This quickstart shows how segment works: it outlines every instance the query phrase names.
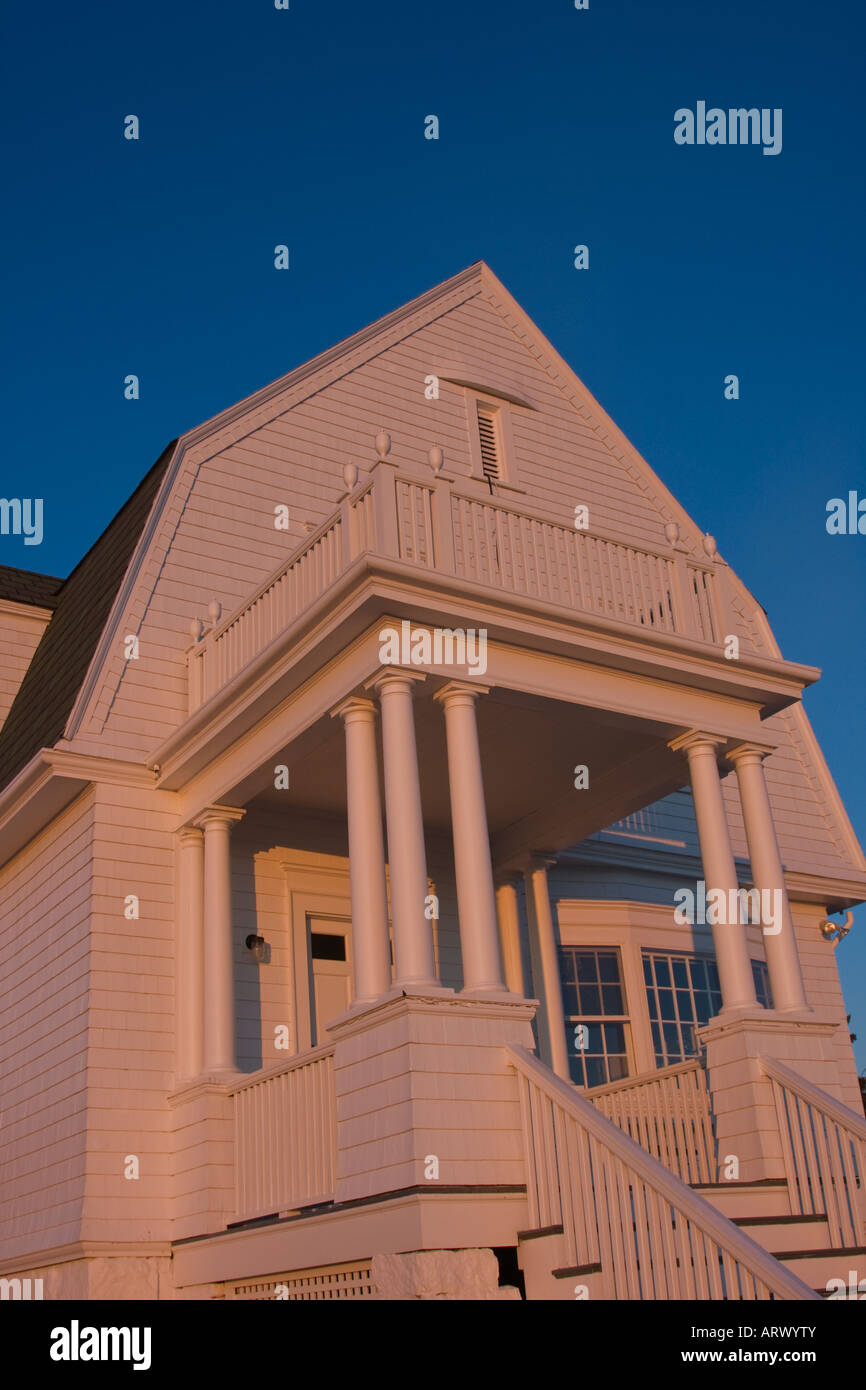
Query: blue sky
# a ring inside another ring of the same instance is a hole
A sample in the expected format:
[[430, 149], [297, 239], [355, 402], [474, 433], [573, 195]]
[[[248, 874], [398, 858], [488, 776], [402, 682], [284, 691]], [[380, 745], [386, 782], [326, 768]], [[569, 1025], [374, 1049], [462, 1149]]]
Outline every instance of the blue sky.
[[[105, 526], [167, 441], [476, 259], [486, 259], [766, 606], [785, 655], [824, 668], [806, 704], [859, 836], [866, 839], [862, 687], [866, 684], [866, 537], [826, 534], [826, 500], [866, 487], [864, 460], [862, 10], [856, 3], [734, 0], [724, 5], [598, 0], [577, 12], [571, 0], [438, 0], [438, 4], [294, 0], [286, 12], [263, 0], [72, 6], [53, 0], [6, 14], [0, 88], [6, 253], [0, 262], [6, 435], [2, 495], [45, 498], [45, 538], [38, 548], [0, 536], [0, 562], [65, 575]], [[774, 158], [753, 147], [676, 146], [673, 111], [702, 100], [711, 106], [783, 108], [783, 151]], [[866, 911], [838, 951], [862, 1068], [866, 1065]], [[123, 118], [133, 112], [142, 122], [139, 142], [123, 140]], [[273, 270], [275, 244], [290, 245], [291, 271]], [[590, 271], [573, 269], [572, 246], [590, 245]], [[126, 373], [141, 377], [141, 400], [123, 400]], [[740, 400], [723, 399], [726, 374], [740, 376]], [[425, 115], [439, 115], [440, 140], [424, 140]]]

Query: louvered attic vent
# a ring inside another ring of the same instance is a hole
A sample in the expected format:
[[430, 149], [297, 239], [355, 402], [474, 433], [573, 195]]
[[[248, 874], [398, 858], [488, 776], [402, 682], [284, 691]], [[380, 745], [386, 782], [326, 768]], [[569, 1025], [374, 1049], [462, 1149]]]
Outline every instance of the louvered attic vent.
[[483, 476], [490, 481], [498, 481], [501, 477], [501, 464], [498, 431], [495, 411], [478, 405], [477, 412]]

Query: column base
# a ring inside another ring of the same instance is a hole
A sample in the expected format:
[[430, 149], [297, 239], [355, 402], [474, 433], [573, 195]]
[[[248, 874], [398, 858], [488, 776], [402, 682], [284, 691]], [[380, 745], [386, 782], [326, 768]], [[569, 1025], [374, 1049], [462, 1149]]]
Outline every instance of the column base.
[[838, 1020], [813, 1008], [780, 1015], [772, 1010], [750, 1008], [720, 1013], [698, 1031], [698, 1039], [706, 1049], [706, 1063], [716, 1129], [719, 1176], [735, 1170], [741, 1182], [785, 1178], [785, 1167], [771, 1082], [760, 1066], [761, 1055], [787, 1063], [804, 1077], [837, 1098], [835, 1040]]
[[337, 1203], [418, 1187], [516, 1185], [525, 1182], [522, 1129], [517, 1076], [505, 1061], [504, 1048], [510, 1044], [533, 1049], [531, 1025], [535, 1004], [516, 997], [471, 999], [443, 990], [414, 994], [402, 988], [398, 994], [348, 1012], [328, 1026], [335, 1044], [334, 1075], [338, 1137]]

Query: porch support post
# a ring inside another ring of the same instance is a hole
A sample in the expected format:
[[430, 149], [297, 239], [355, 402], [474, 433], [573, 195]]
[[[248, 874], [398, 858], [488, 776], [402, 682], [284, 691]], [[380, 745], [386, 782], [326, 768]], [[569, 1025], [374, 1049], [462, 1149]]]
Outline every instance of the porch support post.
[[424, 916], [428, 887], [425, 846], [414, 722], [413, 684], [426, 676], [394, 668], [369, 683], [379, 696], [381, 709], [387, 831], [396, 976], [395, 985], [437, 988], [431, 921]]
[[[555, 1073], [566, 1081], [570, 1079], [556, 935], [550, 903], [547, 868], [554, 861], [546, 854], [532, 855], [526, 870], [527, 900], [531, 931], [535, 938], [537, 961], [543, 988], [543, 1012], [547, 1030], [548, 1061]], [[534, 979], [533, 989], [537, 995], [539, 981]], [[533, 973], [537, 969], [534, 958]]]
[[452, 680], [435, 693], [434, 699], [443, 706], [445, 717], [455, 867], [464, 985], [463, 993], [505, 993], [500, 957], [495, 898], [475, 705], [476, 698], [489, 688]]
[[176, 1068], [178, 1081], [198, 1077], [203, 1067], [204, 944], [203, 935], [204, 840], [202, 830], [186, 826], [180, 833], [178, 843], [177, 988], [177, 1007]]
[[717, 749], [725, 740], [714, 735], [693, 730], [674, 739], [669, 746], [675, 751], [686, 751], [694, 800], [702, 862], [707, 894], [714, 889], [724, 892], [725, 910], [720, 914], [724, 920], [711, 923], [714, 948], [719, 975], [723, 1014], [727, 1009], [758, 1008], [745, 931], [740, 919], [738, 884], [717, 761]]
[[355, 1001], [360, 1002], [378, 998], [391, 987], [391, 975], [383, 829], [375, 725], [376, 705], [368, 699], [352, 697], [340, 703], [331, 715], [343, 719], [346, 740], [347, 800]]
[[235, 1045], [234, 984], [231, 901], [230, 834], [232, 825], [243, 817], [245, 811], [225, 806], [210, 807], [194, 824], [204, 830], [204, 881], [203, 904], [204, 930], [204, 1071], [213, 1075], [234, 1075], [237, 1071]]
[[517, 875], [513, 875], [496, 886], [496, 904], [502, 954], [507, 988], [512, 993], [522, 997], [527, 997], [520, 938], [520, 927], [516, 880]]
[[773, 923], [769, 926], [762, 921], [764, 945], [775, 1011], [781, 1014], [808, 1008], [796, 939], [762, 760], [773, 750], [769, 747], [752, 743], [743, 743], [729, 751], [726, 756], [736, 769], [754, 885], [761, 893], [762, 905], [765, 892], [773, 893]]

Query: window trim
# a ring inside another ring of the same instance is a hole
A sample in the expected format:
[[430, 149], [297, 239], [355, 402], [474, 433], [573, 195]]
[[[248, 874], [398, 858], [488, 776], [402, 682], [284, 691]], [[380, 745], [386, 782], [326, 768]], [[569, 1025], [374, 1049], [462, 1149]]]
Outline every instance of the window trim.
[[[551, 875], [550, 888], [555, 907], [561, 945], [601, 949], [619, 948], [624, 992], [634, 1056], [634, 1075], [657, 1071], [641, 956], [644, 950], [666, 951], [675, 954], [714, 955], [711, 928], [696, 925], [685, 927], [674, 923], [672, 905], [647, 904], [629, 900], [554, 898], [555, 878]], [[750, 927], [746, 931], [750, 959], [766, 960], [760, 927]]]

